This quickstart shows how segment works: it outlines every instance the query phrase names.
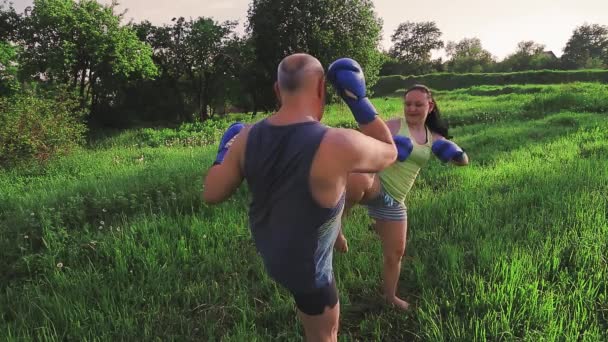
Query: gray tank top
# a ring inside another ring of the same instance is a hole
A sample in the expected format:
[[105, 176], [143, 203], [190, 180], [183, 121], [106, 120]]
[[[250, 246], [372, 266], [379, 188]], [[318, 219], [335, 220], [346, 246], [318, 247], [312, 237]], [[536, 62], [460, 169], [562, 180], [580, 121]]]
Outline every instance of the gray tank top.
[[312, 195], [309, 183], [311, 166], [317, 150], [328, 128], [319, 122], [306, 122], [280, 126], [271, 125], [267, 120], [262, 120], [253, 126], [249, 133], [245, 156], [244, 173], [251, 195], [251, 201], [249, 207], [249, 225], [256, 246], [271, 277], [292, 291], [307, 292], [330, 284], [333, 277], [332, 265], [333, 245], [341, 225], [341, 215], [344, 205], [344, 193], [338, 204], [332, 208], [324, 208], [318, 205]]

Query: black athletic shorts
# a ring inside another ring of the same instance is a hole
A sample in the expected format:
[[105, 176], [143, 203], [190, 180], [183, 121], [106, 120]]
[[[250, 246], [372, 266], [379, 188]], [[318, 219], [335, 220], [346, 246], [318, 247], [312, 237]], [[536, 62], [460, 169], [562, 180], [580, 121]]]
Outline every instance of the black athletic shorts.
[[334, 277], [328, 286], [314, 290], [314, 291], [303, 293], [292, 293], [294, 297], [297, 306], [299, 310], [308, 315], [319, 315], [323, 313], [326, 307], [334, 308], [338, 301], [338, 294], [335, 281]]

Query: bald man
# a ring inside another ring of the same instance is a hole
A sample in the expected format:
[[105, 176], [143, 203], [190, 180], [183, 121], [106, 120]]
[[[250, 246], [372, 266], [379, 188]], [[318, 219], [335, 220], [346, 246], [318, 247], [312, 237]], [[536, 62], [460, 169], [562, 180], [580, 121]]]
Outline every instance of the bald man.
[[330, 128], [320, 123], [323, 116], [325, 100], [325, 79], [323, 67], [317, 59], [307, 54], [295, 54], [285, 58], [278, 66], [278, 78], [274, 88], [281, 105], [277, 112], [251, 126], [233, 124], [223, 137], [216, 160], [206, 176], [203, 195], [204, 201], [211, 204], [222, 202], [232, 195], [245, 178], [252, 196], [249, 211], [249, 224], [256, 247], [271, 278], [283, 286], [293, 295], [308, 341], [337, 341], [339, 314], [338, 294], [332, 268], [333, 245], [340, 228], [348, 174], [354, 172], [378, 172], [393, 163], [397, 156], [397, 150], [390, 132], [383, 120], [377, 118], [374, 108], [361, 91], [365, 86], [361, 68], [353, 61], [335, 63], [335, 67], [330, 66], [333, 84], [350, 96], [347, 102], [360, 125], [361, 132], [349, 129]]

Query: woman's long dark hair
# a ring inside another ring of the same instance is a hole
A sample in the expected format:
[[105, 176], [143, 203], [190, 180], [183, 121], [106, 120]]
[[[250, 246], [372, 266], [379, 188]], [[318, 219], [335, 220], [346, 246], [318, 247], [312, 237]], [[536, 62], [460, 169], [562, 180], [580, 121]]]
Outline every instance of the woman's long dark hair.
[[434, 109], [429, 113], [425, 121], [425, 125], [433, 132], [439, 134], [447, 139], [451, 139], [452, 137], [448, 135], [449, 126], [445, 121], [441, 119], [440, 110], [436, 102], [433, 97], [431, 90], [427, 87], [417, 83], [404, 92], [404, 98], [410, 92], [416, 90], [426, 93], [428, 98], [432, 101], [434, 105]]

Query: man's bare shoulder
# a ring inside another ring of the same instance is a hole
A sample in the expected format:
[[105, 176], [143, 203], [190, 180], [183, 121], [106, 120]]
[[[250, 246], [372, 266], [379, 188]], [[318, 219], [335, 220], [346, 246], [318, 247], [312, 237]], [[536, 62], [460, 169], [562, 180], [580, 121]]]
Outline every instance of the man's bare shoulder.
[[326, 165], [339, 164], [345, 166], [349, 165], [357, 156], [360, 152], [362, 145], [366, 144], [366, 136], [357, 130], [344, 128], [330, 128], [322, 140], [319, 150], [319, 156], [324, 162], [322, 163]]
[[322, 142], [322, 144], [330, 148], [342, 148], [346, 147], [351, 144], [362, 136], [362, 133], [352, 129], [342, 128], [329, 128]]

